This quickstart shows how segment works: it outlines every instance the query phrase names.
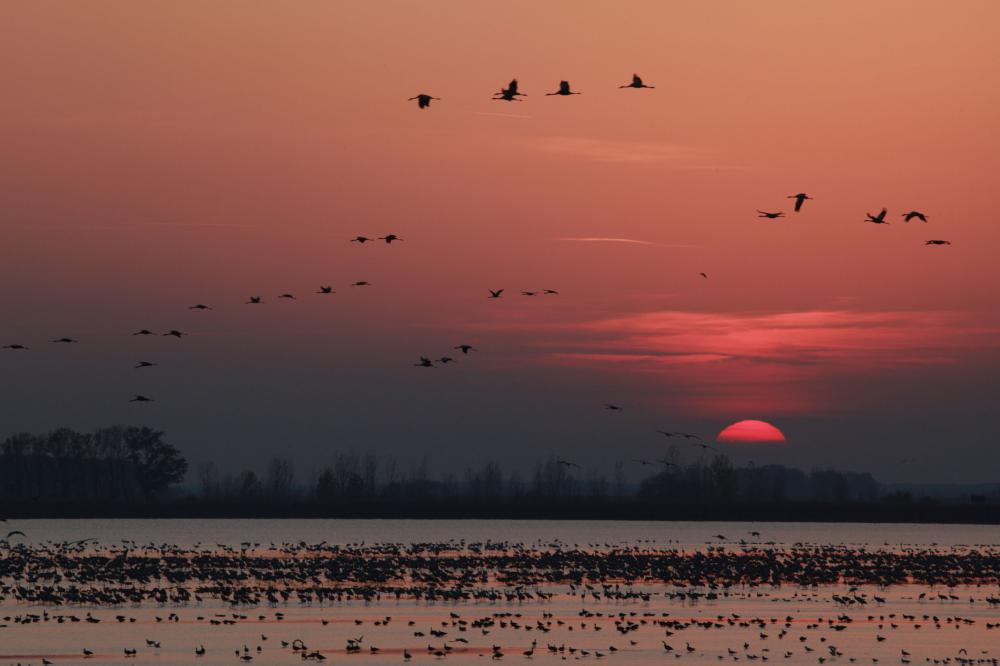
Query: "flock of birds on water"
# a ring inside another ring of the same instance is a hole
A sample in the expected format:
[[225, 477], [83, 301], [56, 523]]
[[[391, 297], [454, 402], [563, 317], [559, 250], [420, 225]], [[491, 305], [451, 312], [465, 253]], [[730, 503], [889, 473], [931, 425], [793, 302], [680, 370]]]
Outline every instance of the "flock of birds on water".
[[[378, 662], [424, 658], [471, 663], [474, 658], [525, 658], [598, 659], [618, 657], [745, 661], [787, 660], [814, 663], [912, 663], [919, 646], [927, 650], [926, 665], [998, 666], [989, 649], [958, 647], [950, 654], [935, 646], [955, 641], [955, 630], [989, 648], [988, 630], [1000, 630], [1000, 621], [986, 614], [1000, 607], [1000, 549], [995, 545], [956, 546], [908, 545], [877, 547], [809, 543], [779, 544], [754, 531], [739, 537], [717, 534], [702, 547], [645, 540], [628, 544], [500, 541], [399, 543], [265, 543], [173, 545], [122, 540], [119, 546], [103, 546], [90, 539], [11, 546], [0, 560], [0, 609], [11, 602], [43, 607], [41, 611], [6, 613], [0, 619], [0, 655], [5, 634], [19, 627], [78, 625], [97, 638], [105, 627], [142, 627], [144, 644], [120, 646], [117, 654], [85, 645], [75, 654], [38, 654], [44, 665], [59, 659], [169, 658], [183, 634], [169, 627], [194, 624], [203, 628], [201, 641], [185, 649], [191, 660], [223, 658], [271, 663], [283, 658], [322, 662], [345, 654], [378, 657]], [[231, 648], [218, 647], [205, 631], [225, 637]]]

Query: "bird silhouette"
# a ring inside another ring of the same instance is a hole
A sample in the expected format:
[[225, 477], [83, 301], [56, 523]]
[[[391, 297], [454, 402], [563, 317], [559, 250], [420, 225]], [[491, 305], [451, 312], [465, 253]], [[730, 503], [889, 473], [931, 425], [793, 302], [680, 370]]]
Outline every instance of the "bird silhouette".
[[427, 357], [421, 356], [419, 362], [414, 364], [414, 366], [419, 367], [435, 367], [432, 360]]
[[418, 100], [418, 107], [421, 109], [428, 108], [432, 100], [440, 100], [440, 99], [427, 94], [419, 94], [407, 100], [409, 101]]
[[523, 290], [522, 289], [521, 294], [525, 296], [533, 296], [537, 295], [538, 291], [527, 291]]
[[368, 237], [362, 236], [356, 236], [355, 238], [350, 241], [351, 242], [356, 242], [360, 244], [364, 244], [365, 243], [373, 240], [374, 239]]
[[471, 345], [465, 344], [461, 344], [454, 347], [452, 349], [460, 350], [463, 354], [467, 354], [471, 351], [478, 351]]
[[448, 356], [443, 356], [436, 360], [443, 365], [449, 363], [453, 363], [457, 361], [453, 358]]
[[395, 241], [401, 241], [404, 239], [399, 238], [396, 234], [389, 234], [382, 237], [378, 237], [379, 240], [385, 240], [386, 244], [390, 244]]
[[496, 290], [488, 289], [489, 293], [490, 291], [490, 296], [487, 298], [500, 298], [505, 290], [506, 289], [502, 289]]
[[136, 365], [133, 367], [138, 368], [143, 368], [156, 366], [156, 363], [145, 361], [141, 361]]
[[189, 307], [188, 309], [197, 310], [211, 310], [214, 309], [206, 305], [202, 304], [199, 303]]
[[885, 219], [887, 212], [887, 208], [882, 208], [878, 215], [873, 215], [869, 213], [866, 213], [866, 218], [865, 222], [868, 222], [876, 224], [889, 224]]
[[362, 280], [360, 281], [353, 282], [351, 286], [370, 286], [370, 282]]
[[644, 84], [641, 78], [637, 74], [633, 74], [631, 83], [624, 85], [619, 86], [620, 89], [631, 88], [645, 88], [652, 89], [656, 87], [650, 86]]
[[152, 399], [146, 396], [139, 394], [135, 394], [135, 397], [128, 402], [152, 402]]
[[772, 219], [776, 219], [784, 216], [784, 212], [768, 212], [762, 211], [758, 209], [758, 217], [763, 218]]
[[279, 299], [297, 300], [295, 296], [292, 294], [288, 293], [284, 293], [278, 296]]
[[698, 274], [703, 278], [707, 279], [708, 277], [706, 273], [702, 272]]
[[320, 286], [318, 291], [315, 293], [324, 294], [330, 294], [335, 293], [331, 286]]
[[558, 291], [554, 289], [543, 289], [542, 293], [545, 295], [559, 295]]
[[67, 337], [61, 337], [63, 338], [58, 338], [51, 341], [54, 343], [74, 343], [78, 342], [77, 340]]
[[4, 349], [17, 350], [28, 350], [28, 347], [17, 343], [12, 344], [4, 345]]
[[248, 304], [258, 304], [262, 303], [262, 298], [259, 296], [251, 296], [249, 300], [245, 303]]
[[901, 215], [904, 219], [904, 222], [908, 222], [915, 218], [925, 223], [927, 222], [927, 216], [921, 212], [914, 210], [908, 212]]
[[517, 78], [511, 80], [507, 88], [501, 88], [500, 92], [495, 94], [493, 100], [514, 101], [522, 101], [515, 98], [522, 96], [527, 96], [526, 94], [519, 92]]
[[604, 408], [605, 410], [612, 411], [622, 411], [623, 407], [610, 403], [605, 403]]
[[799, 212], [805, 200], [809, 200], [813, 199], [813, 198], [804, 193], [797, 193], [799, 194], [787, 196], [787, 198], [795, 199], [794, 211]]
[[147, 329], [143, 329], [131, 334], [134, 336], [142, 336], [153, 335], [153, 332]]
[[565, 80], [559, 82], [559, 89], [555, 92], [550, 93], [546, 93], [546, 96], [559, 95], [563, 96], [574, 95], [582, 94], [583, 93], [575, 92], [571, 91], [569, 82]]
[[947, 240], [940, 240], [937, 239], [933, 240], [927, 240], [924, 245], [951, 245], [951, 242]]
[[556, 463], [563, 466], [581, 468], [581, 466], [574, 462], [562, 459], [556, 459]]
[[188, 334], [182, 332], [178, 330], [173, 329], [161, 335], [167, 337], [173, 337], [180, 338]]
[[26, 534], [22, 531], [18, 530], [9, 531], [5, 538], [9, 540], [11, 537], [16, 536], [21, 536], [26, 538]]

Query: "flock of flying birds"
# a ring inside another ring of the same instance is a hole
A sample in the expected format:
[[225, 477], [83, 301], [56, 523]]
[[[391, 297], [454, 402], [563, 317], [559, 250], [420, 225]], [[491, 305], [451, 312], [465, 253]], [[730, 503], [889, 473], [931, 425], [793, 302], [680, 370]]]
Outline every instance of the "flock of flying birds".
[[[492, 99], [511, 102], [528, 95], [520, 91], [516, 77], [505, 87], [493, 95]], [[436, 359], [422, 355], [414, 366], [424, 368], [432, 368], [456, 362], [453, 356], [444, 355]], [[350, 242], [361, 245], [378, 240], [388, 245], [404, 240], [397, 235], [391, 233], [375, 238], [362, 235], [355, 236]], [[572, 90], [569, 81], [561, 80], [556, 91], [544, 94], [547, 96], [566, 96], [583, 94]], [[887, 217], [888, 211], [884, 206], [876, 216], [866, 212], [865, 222], [880, 225], [889, 224]], [[408, 100], [417, 102], [420, 109], [428, 108], [431, 102], [442, 99], [422, 92]], [[624, 89], [653, 89], [656, 87], [645, 84], [639, 75], [633, 74], [631, 82], [617, 87]], [[786, 197], [794, 200], [794, 212], [801, 212], [804, 202], [814, 198], [802, 192]], [[927, 224], [928, 216], [916, 209], [902, 214], [904, 223], [916, 219]], [[541, 290], [521, 290], [521, 296], [558, 295], [558, 290], [545, 288]], [[768, 211], [757, 209], [758, 217], [772, 220], [784, 217], [784, 211]], [[19, 343], [11, 343], [3, 346], [7, 351], [27, 351], [29, 346]], [[166, 337], [182, 338], [188, 334], [178, 329], [171, 329], [161, 334]], [[331, 285], [320, 285], [316, 293], [322, 295], [328, 295], [336, 293]], [[490, 299], [500, 299], [507, 290], [503, 289], [488, 289]], [[465, 355], [476, 349], [467, 343], [452, 347]], [[941, 239], [925, 240], [926, 245], [938, 246], [951, 245], [950, 241]], [[153, 398], [137, 393], [130, 401], [139, 403], [152, 402]], [[138, 369], [154, 367], [157, 363], [141, 359], [134, 367]], [[256, 305], [264, 303], [260, 295], [251, 295], [245, 304]], [[69, 337], [53, 339], [53, 343], [64, 344], [77, 343], [76, 339]], [[210, 306], [200, 303], [188, 307], [192, 310], [213, 310]], [[277, 298], [291, 301], [298, 299], [293, 293], [282, 293]], [[132, 334], [138, 336], [155, 335], [151, 330], [143, 329]], [[352, 287], [370, 286], [369, 281], [362, 280], [351, 283]], [[699, 273], [702, 278], [708, 278], [707, 273]], [[701, 446], [711, 448], [702, 442]], [[609, 405], [609, 409], [617, 407]]]

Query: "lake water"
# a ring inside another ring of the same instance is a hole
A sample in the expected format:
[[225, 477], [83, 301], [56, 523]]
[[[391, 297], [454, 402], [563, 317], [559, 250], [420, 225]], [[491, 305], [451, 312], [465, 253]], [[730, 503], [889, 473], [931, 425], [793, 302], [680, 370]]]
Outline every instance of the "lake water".
[[[517, 564], [522, 572], [547, 566], [554, 544], [594, 554], [588, 565], [591, 576], [604, 565], [603, 554], [626, 547], [711, 554], [717, 545], [738, 553], [741, 539], [754, 548], [783, 551], [799, 543], [901, 553], [923, 550], [938, 553], [980, 553], [969, 567], [995, 567], [1000, 549], [1000, 530], [993, 526], [894, 525], [855, 524], [531, 521], [281, 520], [12, 520], [6, 528], [25, 531], [27, 539], [11, 538], [39, 555], [26, 566], [0, 568], [0, 663], [111, 663], [126, 659], [124, 648], [138, 650], [134, 661], [164, 664], [237, 664], [245, 654], [256, 664], [302, 663], [302, 651], [291, 650], [296, 638], [332, 663], [399, 664], [409, 651], [413, 662], [471, 664], [489, 661], [595, 661], [632, 664], [683, 662], [778, 661], [791, 664], [958, 663], [993, 666], [1000, 655], [1000, 607], [990, 602], [1000, 595], [996, 579], [956, 585], [905, 584], [893, 586], [726, 584], [696, 586], [645, 580], [603, 582], [626, 594], [603, 594], [599, 582], [591, 589], [561, 581], [522, 586], [531, 595], [446, 601], [382, 594], [363, 599], [303, 603], [300, 599], [235, 605], [203, 589], [200, 601], [106, 605], [26, 603], [18, 600], [17, 586], [70, 585], [70, 576], [54, 581], [44, 562], [56, 561], [68, 571], [127, 542], [131, 553], [158, 564], [161, 555], [142, 546], [160, 544], [217, 553], [232, 547], [224, 566], [234, 582], [240, 579], [243, 543], [247, 554], [279, 552], [281, 557], [316, 558], [316, 577], [326, 576], [331, 554], [279, 546], [299, 543], [349, 546], [347, 553], [378, 557], [374, 544], [427, 544], [452, 542], [452, 549], [430, 557], [431, 564], [407, 575], [426, 574], [443, 588], [492, 588], [510, 593], [519, 586], [500, 582], [510, 562], [501, 558], [478, 582], [471, 577], [459, 582], [433, 563], [463, 561], [466, 545], [490, 541], [519, 543], [534, 549]], [[123, 586], [111, 573], [80, 584], [104, 590]], [[183, 583], [154, 576], [140, 585], [196, 588], [205, 581]], [[48, 543], [95, 539], [83, 549], [59, 553]], [[281, 587], [281, 581], [244, 580], [240, 584]], [[360, 653], [346, 652], [349, 638], [359, 638]], [[306, 579], [291, 582], [294, 588], [315, 584]], [[112, 565], [102, 564], [95, 571], [114, 571]]]

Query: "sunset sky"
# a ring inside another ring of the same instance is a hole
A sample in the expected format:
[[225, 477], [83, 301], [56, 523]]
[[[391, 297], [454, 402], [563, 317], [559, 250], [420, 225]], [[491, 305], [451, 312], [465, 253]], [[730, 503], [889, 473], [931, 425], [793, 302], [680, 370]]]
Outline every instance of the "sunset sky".
[[[1000, 165], [1000, 4], [995, 2], [599, 1], [77, 2], [6, 2], [0, 27], [0, 343], [31, 347], [0, 352], [0, 434], [133, 423], [159, 427], [194, 462], [213, 458], [228, 466], [259, 464], [275, 451], [295, 459], [302, 475], [343, 448], [371, 449], [455, 471], [493, 459], [523, 469], [550, 453], [608, 471], [615, 460], [661, 454], [666, 440], [655, 429], [694, 431], [712, 439], [731, 422], [755, 418], [777, 425], [789, 441], [773, 450], [719, 445], [737, 459], [874, 472], [881, 481], [995, 481], [1000, 462], [994, 421], [1000, 398], [1000, 270], [995, 192]], [[514, 76], [528, 96], [511, 103], [489, 99]], [[448, 355], [460, 362], [436, 370], [412, 367], [419, 357]], [[184, 339], [131, 336], [141, 328], [190, 332]], [[582, 95], [545, 97], [565, 78]], [[619, 89], [636, 71], [654, 90]], [[442, 98], [422, 111], [409, 99], [420, 92]], [[815, 197], [795, 214], [788, 196], [799, 191]], [[400, 243], [349, 243], [352, 237], [403, 237]], [[885, 206], [889, 226], [862, 222]], [[901, 220], [911, 208], [928, 214], [929, 223]], [[786, 212], [779, 220], [758, 219], [756, 209]], [[518, 292], [545, 288], [561, 294], [524, 297]], [[462, 342], [479, 349], [466, 357], [451, 349]], [[49, 343], [62, 335], [80, 339], [74, 346]], [[129, 404], [137, 392], [156, 402]]]

